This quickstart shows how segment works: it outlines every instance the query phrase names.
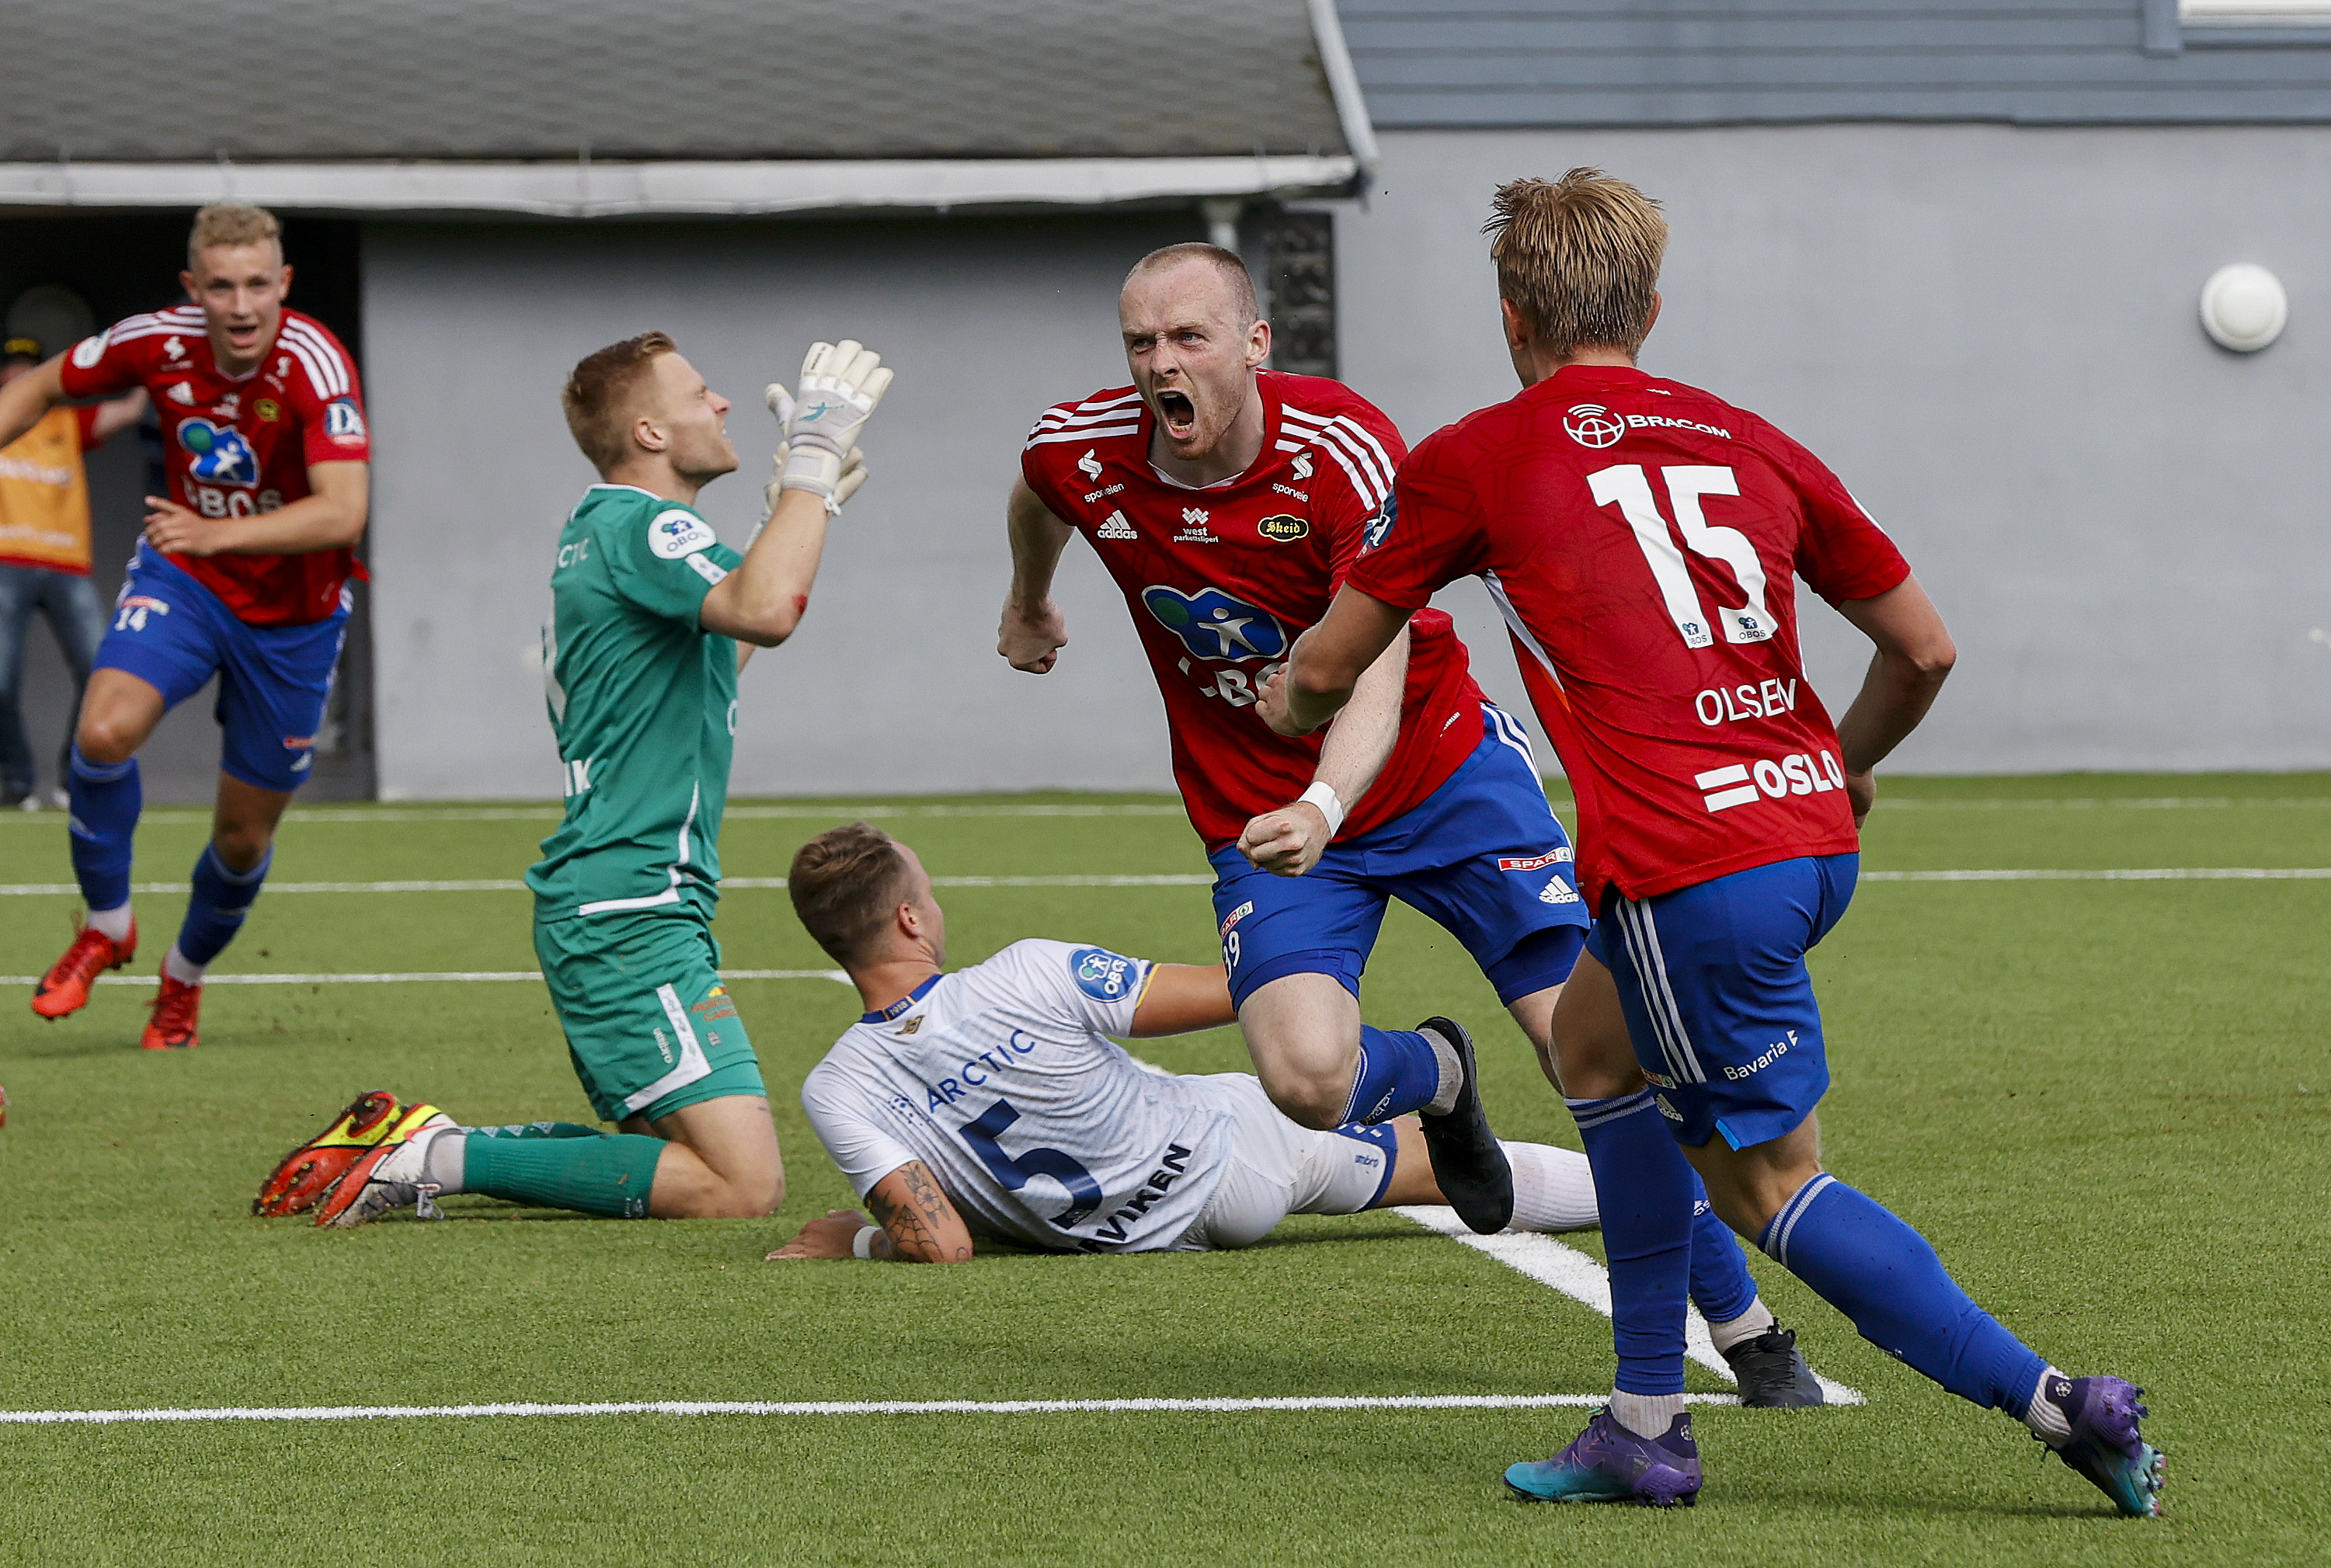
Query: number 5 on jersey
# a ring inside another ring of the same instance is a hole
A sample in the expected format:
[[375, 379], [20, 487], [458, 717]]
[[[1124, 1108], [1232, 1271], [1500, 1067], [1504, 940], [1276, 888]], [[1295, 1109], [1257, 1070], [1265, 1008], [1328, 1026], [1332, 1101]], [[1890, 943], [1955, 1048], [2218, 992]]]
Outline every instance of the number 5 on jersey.
[[[1716, 615], [1730, 644], [1760, 642], [1773, 636], [1774, 623], [1765, 604], [1766, 579], [1754, 544], [1737, 529], [1707, 523], [1700, 505], [1703, 496], [1739, 496], [1736, 477], [1729, 467], [1682, 465], [1660, 469], [1678, 532], [1694, 553], [1729, 565], [1747, 603], [1739, 609], [1719, 606]], [[1713, 644], [1708, 617], [1691, 581], [1689, 567], [1658, 507], [1643, 466], [1635, 463], [1608, 467], [1587, 477], [1591, 493], [1598, 507], [1617, 505], [1642, 550], [1673, 623], [1688, 646], [1699, 649]]]
[[959, 1129], [964, 1140], [1006, 1189], [1019, 1192], [1032, 1176], [1045, 1175], [1060, 1183], [1068, 1193], [1072, 1207], [1051, 1222], [1063, 1230], [1070, 1229], [1092, 1213], [1102, 1202], [1104, 1194], [1088, 1169], [1071, 1156], [1052, 1147], [1032, 1147], [1015, 1156], [1006, 1152], [996, 1139], [1020, 1118], [1020, 1112], [1007, 1100], [1000, 1099]]

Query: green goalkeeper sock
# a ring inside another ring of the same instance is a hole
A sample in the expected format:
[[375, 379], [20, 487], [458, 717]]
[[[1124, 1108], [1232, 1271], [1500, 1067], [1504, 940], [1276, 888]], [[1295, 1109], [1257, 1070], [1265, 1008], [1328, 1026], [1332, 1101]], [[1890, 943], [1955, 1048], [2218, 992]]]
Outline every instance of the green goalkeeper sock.
[[666, 1145], [663, 1140], [644, 1136], [595, 1134], [588, 1138], [547, 1133], [512, 1136], [505, 1129], [471, 1129], [464, 1137], [462, 1190], [512, 1201], [614, 1217], [646, 1218], [656, 1166]]

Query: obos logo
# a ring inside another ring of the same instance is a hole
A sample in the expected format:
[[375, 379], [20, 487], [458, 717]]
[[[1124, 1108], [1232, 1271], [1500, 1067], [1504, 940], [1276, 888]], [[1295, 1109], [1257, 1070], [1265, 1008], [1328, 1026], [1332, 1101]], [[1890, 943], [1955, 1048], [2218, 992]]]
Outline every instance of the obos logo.
[[249, 488], [258, 484], [259, 468], [254, 451], [241, 432], [230, 426], [224, 428], [201, 417], [184, 420], [176, 432], [178, 442], [192, 455], [191, 477], [207, 483]]
[[1133, 959], [1099, 948], [1080, 948], [1070, 956], [1073, 977], [1080, 991], [1101, 1003], [1121, 1001], [1129, 994], [1137, 964]]
[[1258, 531], [1264, 537], [1281, 542], [1289, 542], [1307, 537], [1310, 531], [1308, 519], [1283, 514], [1264, 518], [1258, 524]]
[[1602, 405], [1591, 403], [1573, 405], [1564, 417], [1564, 427], [1570, 436], [1583, 445], [1596, 449], [1607, 448], [1616, 443], [1625, 432], [1624, 420]]
[[1240, 661], [1277, 659], [1285, 655], [1289, 640], [1281, 624], [1268, 613], [1210, 585], [1191, 595], [1167, 586], [1154, 585], [1145, 589], [1141, 600], [1161, 623], [1179, 636], [1192, 654], [1202, 659]]

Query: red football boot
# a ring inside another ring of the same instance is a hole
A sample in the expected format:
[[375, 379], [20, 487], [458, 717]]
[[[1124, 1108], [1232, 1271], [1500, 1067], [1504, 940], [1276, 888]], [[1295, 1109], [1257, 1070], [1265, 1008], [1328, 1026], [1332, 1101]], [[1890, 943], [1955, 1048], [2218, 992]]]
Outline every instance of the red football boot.
[[166, 973], [160, 976], [160, 989], [152, 1005], [151, 1016], [141, 1035], [140, 1049], [150, 1050], [195, 1048], [198, 1044], [197, 1020], [203, 986], [181, 983]]
[[128, 938], [118, 944], [93, 927], [82, 926], [69, 948], [36, 986], [31, 1007], [35, 1013], [50, 1021], [63, 1017], [88, 1004], [90, 990], [100, 972], [120, 968], [133, 958], [138, 942], [134, 919]]
[[256, 1215], [270, 1216], [302, 1213], [313, 1207], [355, 1161], [389, 1135], [404, 1107], [389, 1091], [369, 1091], [357, 1098], [321, 1132], [285, 1155], [263, 1183], [252, 1212]]

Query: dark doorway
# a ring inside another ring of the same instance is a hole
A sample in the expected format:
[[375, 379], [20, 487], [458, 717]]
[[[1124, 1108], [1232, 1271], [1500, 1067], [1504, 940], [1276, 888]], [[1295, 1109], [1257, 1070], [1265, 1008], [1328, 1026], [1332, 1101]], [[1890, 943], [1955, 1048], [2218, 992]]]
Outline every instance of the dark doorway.
[[[48, 214], [0, 218], [0, 312], [29, 288], [60, 284], [81, 297], [99, 328], [130, 315], [177, 303], [190, 211], [123, 215]], [[305, 799], [370, 799], [375, 792], [371, 632], [368, 595], [360, 589]], [[295, 271], [290, 303], [323, 321], [347, 347], [362, 373], [361, 227], [356, 221], [291, 216], [283, 219], [286, 258]], [[91, 499], [93, 565], [102, 596], [109, 599], [134, 547], [142, 522], [141, 497], [159, 482], [158, 435], [145, 442], [127, 432], [86, 457]], [[214, 792], [219, 755], [211, 691], [205, 690], [174, 709], [139, 755], [146, 798], [155, 803], [208, 803]], [[24, 716], [46, 792], [71, 703], [65, 667], [43, 622], [30, 633], [22, 685]]]

